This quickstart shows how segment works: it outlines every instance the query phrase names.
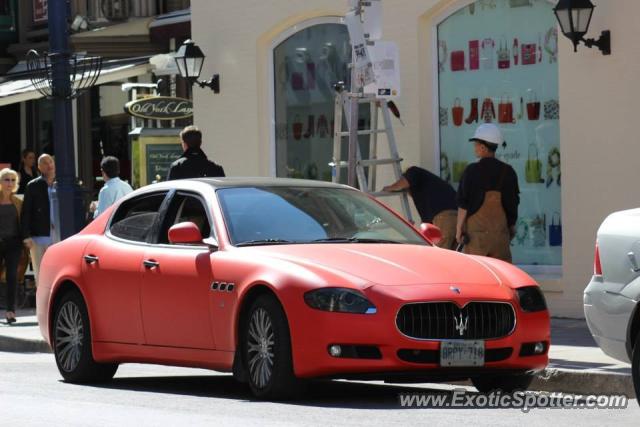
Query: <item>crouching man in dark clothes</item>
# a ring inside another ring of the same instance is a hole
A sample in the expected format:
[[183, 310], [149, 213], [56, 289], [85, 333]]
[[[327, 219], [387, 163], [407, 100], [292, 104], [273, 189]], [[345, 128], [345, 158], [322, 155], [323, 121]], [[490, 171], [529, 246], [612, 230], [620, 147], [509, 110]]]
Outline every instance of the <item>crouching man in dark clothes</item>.
[[447, 249], [454, 249], [457, 212], [456, 195], [455, 190], [444, 180], [427, 170], [415, 166], [407, 169], [402, 178], [393, 184], [383, 188], [383, 191], [401, 191], [408, 190], [413, 200], [422, 222], [431, 223], [439, 227], [442, 232], [443, 237], [437, 246]]

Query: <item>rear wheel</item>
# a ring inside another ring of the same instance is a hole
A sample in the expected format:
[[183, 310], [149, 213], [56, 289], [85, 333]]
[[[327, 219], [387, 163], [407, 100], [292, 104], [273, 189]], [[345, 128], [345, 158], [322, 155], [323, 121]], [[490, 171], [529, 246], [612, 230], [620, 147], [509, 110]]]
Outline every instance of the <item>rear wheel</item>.
[[61, 374], [66, 381], [82, 383], [87, 382], [98, 382], [110, 380], [114, 375], [119, 365], [110, 363], [106, 364], [95, 362], [92, 354], [90, 325], [86, 306], [82, 297], [78, 291], [70, 291], [63, 296], [56, 306], [53, 325], [52, 342], [56, 363]]
[[497, 390], [508, 393], [518, 390], [527, 390], [534, 378], [534, 375], [530, 374], [510, 374], [512, 375], [486, 376], [471, 377], [471, 380], [474, 386], [480, 393], [488, 393], [492, 391]]
[[255, 396], [264, 399], [288, 399], [295, 395], [300, 389], [300, 383], [296, 378], [293, 372], [293, 368], [289, 328], [285, 314], [280, 304], [276, 298], [270, 295], [262, 295], [254, 301], [243, 323], [243, 357], [250, 387]]
[[640, 405], [640, 332], [636, 338], [636, 339], [633, 351], [632, 366], [632, 375], [636, 396]]

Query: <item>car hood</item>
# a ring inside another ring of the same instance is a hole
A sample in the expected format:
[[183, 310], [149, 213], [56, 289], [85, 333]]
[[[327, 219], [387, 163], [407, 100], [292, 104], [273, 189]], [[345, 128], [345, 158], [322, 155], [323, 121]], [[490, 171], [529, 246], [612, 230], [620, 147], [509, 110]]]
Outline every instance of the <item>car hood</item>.
[[403, 244], [354, 244], [279, 245], [251, 248], [259, 251], [261, 255], [297, 264], [308, 269], [317, 270], [321, 269], [336, 274], [355, 276], [371, 284], [386, 285], [447, 284], [476, 284], [502, 286], [501, 280], [488, 266], [476, 258], [452, 251], [426, 246]]

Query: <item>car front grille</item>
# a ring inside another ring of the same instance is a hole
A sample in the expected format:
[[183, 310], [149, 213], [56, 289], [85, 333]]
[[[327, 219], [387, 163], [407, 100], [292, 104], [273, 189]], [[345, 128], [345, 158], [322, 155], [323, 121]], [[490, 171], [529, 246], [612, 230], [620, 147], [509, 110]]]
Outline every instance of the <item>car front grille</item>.
[[402, 334], [415, 339], [430, 339], [434, 340], [447, 339], [458, 339], [475, 340], [500, 338], [508, 335], [515, 329], [515, 313], [512, 306], [507, 303], [481, 302], [472, 302], [461, 308], [453, 302], [434, 302], [432, 303], [416, 303], [404, 305], [398, 313], [396, 320], [397, 327]]

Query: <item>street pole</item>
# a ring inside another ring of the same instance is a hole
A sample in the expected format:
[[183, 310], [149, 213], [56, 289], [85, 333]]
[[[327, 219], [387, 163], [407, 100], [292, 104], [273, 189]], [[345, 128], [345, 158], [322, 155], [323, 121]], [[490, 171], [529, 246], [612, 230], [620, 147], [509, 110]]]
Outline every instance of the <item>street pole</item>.
[[79, 231], [79, 226], [76, 222], [77, 212], [75, 212], [77, 190], [75, 182], [76, 177], [72, 110], [71, 101], [69, 97], [71, 93], [70, 68], [69, 30], [67, 21], [69, 8], [69, 0], [48, 0], [48, 22], [53, 81], [52, 88], [54, 99], [53, 145], [55, 152], [56, 171], [57, 215], [59, 222], [61, 240], [69, 237]]

